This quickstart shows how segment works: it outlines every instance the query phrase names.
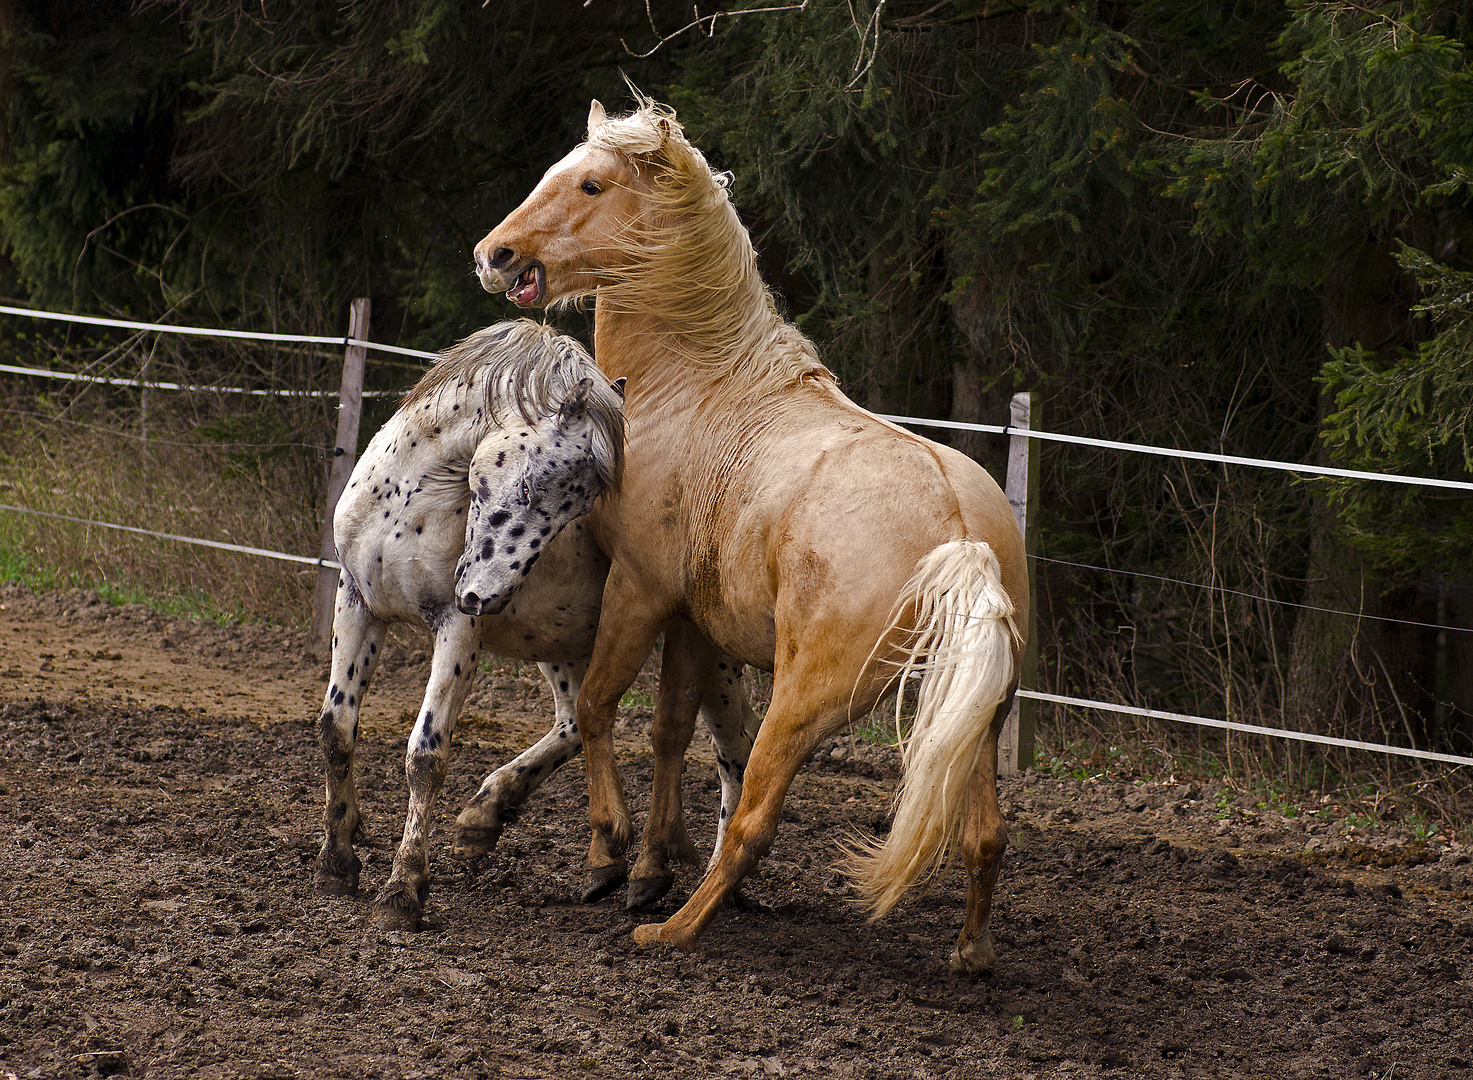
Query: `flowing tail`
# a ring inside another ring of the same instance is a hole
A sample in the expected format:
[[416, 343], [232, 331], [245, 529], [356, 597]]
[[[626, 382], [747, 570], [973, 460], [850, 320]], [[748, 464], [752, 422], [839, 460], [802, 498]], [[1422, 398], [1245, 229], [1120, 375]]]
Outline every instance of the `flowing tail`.
[[913, 610], [915, 636], [900, 665], [900, 696], [912, 671], [922, 671], [914, 723], [901, 745], [904, 778], [896, 795], [893, 826], [884, 841], [861, 842], [845, 859], [845, 868], [876, 919], [891, 910], [907, 888], [945, 866], [961, 841], [970, 786], [985, 739], [997, 737], [991, 729], [993, 716], [1014, 686], [1013, 645], [1021, 639], [1013, 620], [1014, 604], [1002, 586], [998, 560], [986, 542], [961, 540], [942, 544], [923, 557], [895, 604], [890, 627], [900, 626], [908, 610]]

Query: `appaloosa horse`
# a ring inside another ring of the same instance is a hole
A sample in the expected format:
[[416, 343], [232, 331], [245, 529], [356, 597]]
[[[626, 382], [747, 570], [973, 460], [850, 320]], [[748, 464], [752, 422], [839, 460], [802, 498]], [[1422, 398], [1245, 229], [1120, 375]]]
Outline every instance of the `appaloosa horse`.
[[[686, 904], [667, 923], [637, 927], [636, 941], [692, 948], [721, 905], [773, 842], [784, 796], [801, 764], [821, 740], [868, 711], [898, 676], [924, 670], [892, 829], [885, 840], [851, 852], [850, 869], [876, 918], [890, 909], [909, 885], [934, 872], [958, 849], [969, 879], [966, 918], [950, 962], [959, 971], [988, 970], [996, 960], [989, 930], [991, 900], [1007, 839], [996, 791], [997, 736], [1015, 688], [1028, 600], [1022, 539], [1006, 498], [984, 469], [963, 455], [886, 423], [843, 396], [808, 340], [778, 314], [725, 185], [686, 138], [671, 111], [642, 98], [634, 114], [612, 119], [594, 102], [585, 141], [549, 170], [527, 200], [478, 244], [475, 257], [482, 285], [527, 308], [595, 296], [595, 353], [604, 371], [626, 378], [626, 477], [589, 517], [595, 536], [611, 560], [596, 643], [578, 703], [590, 789], [589, 891], [620, 876], [631, 824], [611, 750], [613, 713], [661, 628], [675, 614], [689, 619], [717, 648], [774, 673], [773, 696], [745, 773], [745, 785], [717, 860]], [[657, 795], [680, 762], [657, 756]]]
[[[582, 519], [598, 494], [617, 486], [622, 466], [622, 398], [575, 340], [526, 319], [482, 329], [451, 350], [414, 387], [359, 460], [335, 513], [334, 534], [342, 566], [334, 622], [331, 673], [318, 728], [326, 765], [325, 837], [314, 872], [318, 891], [328, 895], [356, 894], [361, 866], [351, 844], [360, 822], [354, 779], [357, 718], [390, 623], [405, 622], [427, 627], [434, 639], [430, 678], [406, 751], [409, 811], [390, 877], [374, 901], [373, 920], [384, 929], [417, 929], [429, 887], [427, 841], [431, 813], [448, 766], [451, 735], [483, 651], [538, 661], [556, 702], [555, 724], [542, 741], [490, 775], [457, 820], [456, 855], [471, 858], [492, 848], [510, 812], [581, 747], [574, 705], [591, 650], [608, 564]], [[669, 628], [668, 692], [679, 700], [663, 704], [692, 729], [699, 704], [718, 751], [724, 815], [734, 809], [757, 721], [739, 685], [739, 665], [719, 655], [678, 619]], [[669, 886], [668, 860], [695, 857], [682, 825], [676, 825], [637, 891], [654, 896]], [[511, 565], [500, 591], [481, 586], [481, 567]], [[503, 502], [518, 507], [521, 524], [508, 527]], [[679, 803], [660, 812], [680, 817]]]

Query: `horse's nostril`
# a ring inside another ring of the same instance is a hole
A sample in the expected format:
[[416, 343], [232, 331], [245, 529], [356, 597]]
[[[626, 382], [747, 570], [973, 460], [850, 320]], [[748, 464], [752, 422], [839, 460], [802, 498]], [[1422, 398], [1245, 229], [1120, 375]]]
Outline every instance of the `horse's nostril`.
[[501, 247], [494, 251], [490, 264], [491, 268], [499, 270], [505, 268], [512, 262], [515, 257], [515, 253], [511, 248]]

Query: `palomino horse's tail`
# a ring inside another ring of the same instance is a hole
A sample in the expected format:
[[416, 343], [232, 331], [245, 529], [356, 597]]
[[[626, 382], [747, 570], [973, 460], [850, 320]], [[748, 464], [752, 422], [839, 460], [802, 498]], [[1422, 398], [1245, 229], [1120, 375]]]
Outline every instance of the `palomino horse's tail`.
[[993, 716], [1014, 686], [1013, 646], [1019, 636], [1013, 621], [1014, 604], [1002, 586], [997, 558], [987, 543], [962, 540], [939, 545], [920, 561], [892, 611], [892, 628], [911, 612], [916, 634], [901, 663], [900, 698], [911, 672], [923, 671], [910, 733], [902, 741], [903, 780], [895, 799], [894, 824], [883, 842], [871, 842], [851, 851], [845, 867], [876, 919], [891, 910], [908, 887], [945, 866], [961, 841], [971, 784], [986, 738], [997, 738], [992, 726]]

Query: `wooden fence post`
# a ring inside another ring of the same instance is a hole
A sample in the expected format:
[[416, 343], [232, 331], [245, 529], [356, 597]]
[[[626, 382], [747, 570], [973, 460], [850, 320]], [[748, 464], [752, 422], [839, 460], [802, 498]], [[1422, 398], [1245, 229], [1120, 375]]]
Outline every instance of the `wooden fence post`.
[[[326, 506], [321, 534], [320, 559], [336, 561], [337, 556], [333, 532], [335, 509], [354, 466], [360, 418], [366, 349], [360, 345], [347, 345], [345, 353], [339, 401], [338, 424], [329, 480]], [[339, 572], [335, 567], [320, 566], [314, 597], [314, 609], [306, 652], [315, 657], [321, 657], [330, 651], [332, 629]], [[351, 339], [368, 340], [371, 304], [367, 297], [352, 300], [348, 334]]]
[[[1036, 549], [1039, 475], [1039, 450], [1037, 440], [1021, 435], [1010, 435], [1005, 492], [1023, 533], [1030, 603], [1027, 627], [1022, 628], [1027, 636], [1019, 686], [1032, 689], [1036, 686], [1038, 648], [1036, 630], [1036, 577], [1033, 556]], [[1000, 738], [999, 749], [999, 775], [1008, 775], [1025, 770], [1033, 765], [1037, 701], [1016, 697]], [[1010, 427], [1029, 431], [1042, 417], [1035, 393], [1023, 392], [1012, 396]]]

